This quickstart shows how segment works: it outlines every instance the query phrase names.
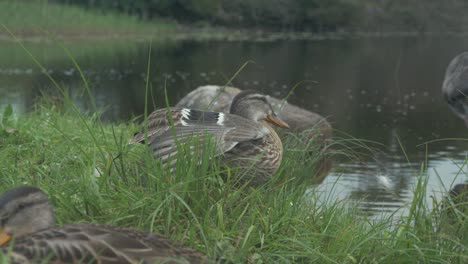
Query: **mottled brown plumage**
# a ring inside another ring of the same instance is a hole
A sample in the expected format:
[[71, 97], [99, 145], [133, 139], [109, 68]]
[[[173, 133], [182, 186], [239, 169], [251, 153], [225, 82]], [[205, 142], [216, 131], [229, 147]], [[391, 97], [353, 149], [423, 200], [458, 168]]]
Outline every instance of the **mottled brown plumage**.
[[164, 164], [168, 164], [173, 168], [177, 162], [178, 152], [177, 144], [193, 143], [197, 141], [198, 145], [191, 148], [192, 152], [203, 149], [202, 145], [206, 143], [208, 138], [216, 144], [214, 156], [221, 156], [223, 162], [236, 171], [236, 175], [242, 177], [241, 182], [248, 181], [252, 186], [264, 183], [276, 172], [281, 163], [283, 150], [281, 140], [269, 124], [273, 124], [277, 126], [287, 128], [287, 124], [279, 119], [268, 102], [265, 96], [252, 91], [245, 91], [238, 94], [234, 99], [231, 105], [230, 114], [182, 108], [161, 109], [154, 112], [148, 117], [148, 127], [135, 135], [129, 143], [144, 142], [147, 137], [147, 143], [153, 151], [156, 158]]
[[208, 263], [207, 258], [201, 253], [158, 235], [127, 228], [121, 228], [108, 225], [78, 224], [59, 227], [54, 225], [53, 213], [48, 203], [46, 195], [38, 188], [24, 186], [12, 190], [4, 194], [0, 200], [1, 237], [6, 239], [2, 239], [2, 253], [9, 256], [9, 263], [100, 263], [104, 264], [123, 263]]
[[[223, 158], [224, 162], [232, 168], [238, 168], [237, 174], [245, 177], [249, 180], [251, 185], [258, 185], [264, 183], [277, 171], [278, 167], [282, 160], [283, 154], [283, 146], [281, 140], [278, 135], [271, 126], [270, 126], [264, 121], [261, 122], [269, 129], [269, 135], [256, 140], [252, 140], [241, 142], [234, 147], [232, 150], [225, 153]], [[251, 179], [247, 176], [256, 169], [256, 167], [262, 168], [255, 171], [255, 176]], [[254, 164], [256, 163], [255, 167], [251, 165]]]

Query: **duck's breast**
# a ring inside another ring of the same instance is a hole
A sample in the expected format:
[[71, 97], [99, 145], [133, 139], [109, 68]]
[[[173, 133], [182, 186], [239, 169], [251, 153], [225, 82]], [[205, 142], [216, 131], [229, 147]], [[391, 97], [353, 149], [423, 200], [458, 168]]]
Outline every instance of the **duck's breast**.
[[240, 169], [237, 174], [244, 175], [245, 179], [249, 181], [253, 184], [260, 184], [264, 183], [276, 173], [281, 163], [283, 155], [283, 148], [281, 139], [273, 128], [267, 124], [264, 125], [271, 132], [262, 138], [238, 143], [238, 144], [224, 155], [223, 160], [230, 167], [234, 169]]

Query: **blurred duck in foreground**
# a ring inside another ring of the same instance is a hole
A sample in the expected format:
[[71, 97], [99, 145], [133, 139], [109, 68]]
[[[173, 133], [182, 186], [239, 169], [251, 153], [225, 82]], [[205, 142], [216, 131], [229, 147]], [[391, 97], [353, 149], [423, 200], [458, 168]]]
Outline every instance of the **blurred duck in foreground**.
[[132, 229], [120, 228], [107, 225], [82, 224], [66, 225], [62, 227], [55, 226], [54, 214], [47, 197], [39, 188], [24, 186], [10, 190], [0, 197], [0, 249], [2, 254], [9, 257], [7, 263], [103, 263], [208, 263], [207, 258], [203, 255], [192, 249], [184, 247], [158, 235], [137, 231]]
[[452, 60], [448, 66], [445, 74], [445, 78], [443, 83], [442, 90], [445, 99], [454, 113], [464, 121], [466, 126], [468, 127], [468, 102], [467, 98], [468, 94], [468, 52], [463, 52], [457, 56]]
[[[268, 103], [272, 106], [273, 110], [277, 113], [279, 118], [288, 124], [292, 132], [303, 132], [307, 130], [311, 130], [309, 137], [316, 137], [321, 144], [326, 139], [330, 138], [332, 134], [332, 127], [326, 119], [318, 114], [309, 111], [288, 103], [282, 100], [266, 95], [265, 97]], [[218, 112], [228, 113], [235, 96], [241, 92], [241, 90], [233, 87], [225, 86], [208, 85], [199, 87], [188, 94], [177, 103], [176, 107], [184, 107], [194, 109], [200, 109]]]
[[[268, 101], [267, 97], [254, 91], [244, 91], [237, 94], [230, 104], [230, 113], [211, 112], [184, 108], [159, 109], [148, 116], [148, 129], [143, 128], [129, 143], [144, 143], [147, 134], [147, 143], [154, 153], [155, 157], [164, 164], [168, 164], [173, 169], [177, 161], [177, 144], [193, 143], [197, 145], [189, 149], [193, 155], [196, 150], [203, 150], [203, 142], [207, 143], [207, 138], [202, 136], [208, 134], [215, 144], [214, 156], [221, 156], [222, 162], [232, 168], [237, 170], [233, 175], [242, 176], [238, 181], [242, 183], [247, 182], [252, 186], [258, 185], [267, 182], [280, 166], [283, 155], [283, 144], [271, 125], [288, 129], [288, 125], [277, 116]], [[199, 137], [195, 142], [194, 137]]]

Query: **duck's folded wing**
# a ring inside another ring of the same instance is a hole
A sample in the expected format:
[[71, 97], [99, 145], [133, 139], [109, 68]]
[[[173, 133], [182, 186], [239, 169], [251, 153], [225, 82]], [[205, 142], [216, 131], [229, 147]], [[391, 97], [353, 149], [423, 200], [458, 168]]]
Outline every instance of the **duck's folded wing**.
[[196, 149], [200, 150], [203, 149], [203, 144], [210, 140], [214, 141], [215, 147], [215, 155], [220, 155], [228, 151], [240, 142], [259, 139], [270, 133], [269, 129], [258, 123], [236, 115], [215, 112], [211, 112], [182, 108], [173, 108], [171, 109], [163, 109], [153, 112], [148, 118], [148, 128], [136, 134], [130, 143], [134, 143], [139, 142], [144, 143], [147, 136], [147, 142], [153, 151], [156, 158], [160, 159], [165, 164], [170, 158], [173, 164], [176, 156], [179, 145], [191, 144], [190, 149], [193, 155]]

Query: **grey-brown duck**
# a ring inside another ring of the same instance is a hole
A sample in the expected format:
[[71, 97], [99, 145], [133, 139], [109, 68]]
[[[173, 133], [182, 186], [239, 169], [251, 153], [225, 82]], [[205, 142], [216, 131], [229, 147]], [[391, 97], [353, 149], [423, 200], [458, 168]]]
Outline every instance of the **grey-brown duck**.
[[448, 66], [446, 71], [442, 89], [443, 94], [445, 99], [454, 113], [464, 121], [466, 126], [468, 126], [468, 52], [463, 52], [452, 59], [452, 60]]
[[11, 190], [3, 194], [0, 198], [0, 249], [4, 256], [8, 256], [8, 263], [95, 263], [107, 264], [120, 263], [204, 263], [208, 262], [204, 255], [194, 250], [173, 242], [159, 235], [141, 232], [133, 229], [115, 227], [108, 225], [84, 224], [77, 224], [61, 226], [55, 226], [54, 214], [47, 196], [39, 188], [23, 186]]
[[[173, 167], [177, 161], [177, 144], [193, 141], [193, 137], [200, 136], [199, 144], [203, 144], [206, 133], [213, 138], [216, 145], [214, 155], [221, 156], [223, 163], [236, 170], [236, 175], [242, 175], [241, 182], [248, 181], [250, 185], [256, 185], [264, 183], [275, 173], [281, 164], [283, 152], [282, 142], [270, 124], [284, 128], [288, 128], [287, 124], [277, 117], [265, 95], [260, 94], [254, 91], [243, 91], [235, 96], [230, 107], [230, 113], [210, 112], [185, 108], [160, 109], [148, 115], [148, 128], [136, 134], [130, 143], [145, 142], [145, 134], [148, 138], [147, 143], [153, 151], [156, 158], [161, 160], [162, 164], [169, 164]], [[193, 147], [192, 149], [201, 149], [201, 147]]]

